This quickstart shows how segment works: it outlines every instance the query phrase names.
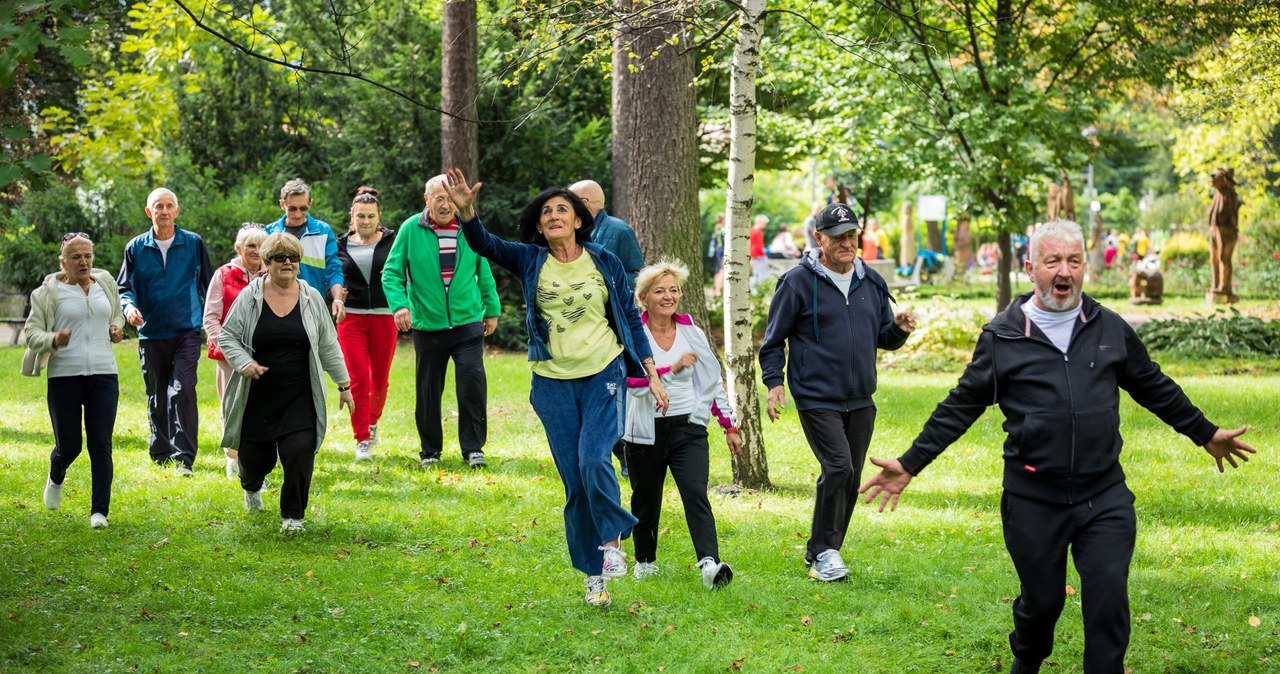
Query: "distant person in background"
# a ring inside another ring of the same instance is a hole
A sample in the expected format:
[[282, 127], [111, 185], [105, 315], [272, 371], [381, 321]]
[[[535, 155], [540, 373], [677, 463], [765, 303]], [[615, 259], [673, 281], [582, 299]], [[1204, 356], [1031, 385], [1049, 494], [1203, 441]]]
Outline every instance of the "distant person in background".
[[112, 441], [119, 396], [117, 364], [111, 344], [121, 342], [125, 320], [120, 305], [117, 286], [110, 273], [93, 267], [93, 244], [87, 234], [76, 232], [64, 235], [59, 258], [60, 271], [47, 276], [41, 286], [31, 293], [31, 312], [23, 328], [27, 346], [22, 365], [23, 375], [38, 376], [47, 365], [47, 402], [54, 439], [43, 495], [46, 508], [59, 509], [68, 468], [82, 451], [82, 420], [91, 467], [90, 527], [97, 529], [107, 527], [113, 479]]
[[342, 261], [345, 284], [345, 317], [337, 326], [337, 335], [350, 376], [354, 406], [351, 420], [356, 461], [371, 460], [373, 449], [378, 443], [378, 425], [384, 409], [389, 387], [389, 374], [396, 347], [398, 330], [383, 289], [383, 273], [397, 233], [380, 225], [381, 209], [376, 188], [360, 186], [352, 201], [350, 213], [352, 228], [338, 238], [338, 257]]
[[239, 295], [226, 318], [218, 344], [234, 372], [225, 392], [223, 446], [238, 449], [245, 506], [250, 511], [263, 511], [263, 482], [279, 461], [284, 479], [280, 491], [281, 532], [303, 532], [316, 455], [323, 443], [327, 423], [325, 373], [339, 386], [339, 409], [354, 409], [349, 379], [326, 302], [317, 290], [298, 277], [304, 250], [296, 237], [280, 232], [268, 236], [260, 246], [268, 274], [254, 279]]
[[724, 275], [724, 262], [726, 231], [726, 215], [722, 212], [716, 214], [716, 220], [708, 250], [708, 256], [712, 262], [714, 270], [713, 281], [713, 297], [720, 297], [723, 291]]
[[878, 244], [878, 259], [885, 259], [889, 257], [890, 243], [890, 238], [880, 225], [877, 218], [872, 217], [868, 226], [869, 230], [876, 235]]
[[1123, 261], [1127, 259], [1127, 253], [1131, 239], [1131, 238], [1128, 232], [1120, 231], [1116, 237], [1117, 258]]
[[769, 248], [769, 256], [777, 258], [796, 258], [801, 256], [802, 252], [796, 244], [793, 236], [788, 226], [782, 225], [772, 241]]
[[824, 207], [823, 204], [815, 202], [812, 206], [810, 215], [805, 218], [803, 222], [803, 232], [805, 239], [805, 251], [817, 249], [817, 243], [814, 235], [817, 218]]
[[1150, 240], [1143, 228], [1138, 228], [1135, 233], [1133, 241], [1135, 255], [1135, 259], [1141, 260], [1147, 256], [1150, 246]]
[[759, 215], [755, 217], [753, 225], [750, 231], [749, 242], [749, 254], [751, 266], [751, 274], [750, 285], [754, 288], [764, 281], [768, 274], [768, 266], [764, 242], [764, 230], [770, 220], [764, 215]]
[[629, 287], [634, 288], [636, 275], [645, 264], [644, 258], [634, 231], [627, 222], [608, 213], [605, 208], [605, 199], [603, 190], [599, 184], [592, 180], [582, 180], [569, 187], [586, 205], [593, 218], [592, 241], [601, 245], [618, 257], [626, 271]]
[[337, 254], [337, 242], [331, 226], [310, 214], [312, 200], [310, 186], [303, 179], [296, 178], [286, 182], [281, 189], [279, 205], [284, 214], [280, 219], [268, 225], [266, 233], [288, 232], [301, 242], [303, 250], [303, 259], [300, 269], [300, 277], [320, 293], [329, 297], [330, 311], [335, 320], [341, 320], [344, 312], [342, 263]]
[[122, 310], [126, 321], [138, 328], [138, 344], [142, 373], [147, 395], [150, 430], [149, 451], [152, 462], [162, 465], [172, 462], [177, 475], [190, 477], [198, 449], [199, 423], [196, 388], [202, 337], [203, 302], [214, 271], [201, 236], [177, 227], [176, 218], [180, 211], [176, 195], [166, 188], [157, 188], [149, 194], [145, 211], [153, 226], [127, 244], [117, 282]]
[[862, 259], [868, 261], [880, 259], [880, 240], [878, 235], [879, 225], [878, 221], [875, 217], [867, 218], [867, 227], [863, 232], [861, 237]]
[[1119, 241], [1114, 230], [1109, 230], [1105, 238], [1104, 261], [1106, 267], [1111, 268], [1119, 251]]
[[[242, 223], [234, 244], [235, 257], [216, 271], [211, 279], [206, 296], [203, 324], [208, 343], [207, 356], [216, 362], [216, 391], [221, 405], [226, 385], [233, 371], [216, 343], [222, 329], [222, 324], [235, 300], [252, 279], [266, 273], [259, 250], [261, 243], [266, 239], [265, 226], [258, 223]], [[224, 448], [226, 459], [226, 475], [228, 479], [239, 475], [238, 451], [231, 448]]]

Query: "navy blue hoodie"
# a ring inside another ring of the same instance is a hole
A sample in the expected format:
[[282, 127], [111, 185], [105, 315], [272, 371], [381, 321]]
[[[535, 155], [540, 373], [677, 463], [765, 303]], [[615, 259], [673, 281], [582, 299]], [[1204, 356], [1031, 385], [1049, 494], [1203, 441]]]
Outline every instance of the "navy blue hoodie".
[[896, 326], [890, 304], [892, 298], [882, 277], [855, 258], [855, 274], [845, 297], [819, 262], [819, 250], [807, 252], [798, 265], [781, 276], [770, 306], [764, 342], [759, 353], [763, 383], [770, 388], [782, 385], [784, 378], [784, 341], [786, 348], [786, 378], [797, 409], [828, 409], [851, 411], [871, 406], [877, 383], [876, 366], [877, 349], [896, 350], [905, 343], [909, 334]]

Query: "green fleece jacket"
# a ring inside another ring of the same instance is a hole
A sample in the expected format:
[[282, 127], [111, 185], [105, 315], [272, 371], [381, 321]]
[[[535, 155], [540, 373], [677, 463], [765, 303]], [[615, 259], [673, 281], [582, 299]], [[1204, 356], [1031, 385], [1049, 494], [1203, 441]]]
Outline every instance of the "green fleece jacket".
[[458, 235], [454, 274], [447, 289], [441, 277], [438, 236], [428, 222], [421, 222], [422, 214], [417, 214], [409, 218], [401, 225], [383, 270], [382, 280], [383, 290], [393, 313], [405, 308], [410, 309], [413, 329], [427, 331], [439, 331], [476, 322], [488, 317], [497, 317], [501, 312], [495, 283], [488, 260], [475, 254], [463, 236]]

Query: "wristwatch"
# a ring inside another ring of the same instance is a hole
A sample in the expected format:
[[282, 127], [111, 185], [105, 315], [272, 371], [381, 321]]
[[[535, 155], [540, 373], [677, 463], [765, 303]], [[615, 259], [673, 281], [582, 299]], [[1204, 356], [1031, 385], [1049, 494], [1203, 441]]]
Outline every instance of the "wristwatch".
[[338, 390], [340, 393], [343, 392], [347, 392], [351, 390], [351, 385], [341, 386], [342, 385], [338, 386]]

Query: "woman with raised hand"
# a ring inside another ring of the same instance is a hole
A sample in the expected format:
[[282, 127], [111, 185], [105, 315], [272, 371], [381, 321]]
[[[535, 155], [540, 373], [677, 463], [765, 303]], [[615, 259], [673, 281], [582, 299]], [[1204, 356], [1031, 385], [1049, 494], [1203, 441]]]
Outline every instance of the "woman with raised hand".
[[23, 328], [27, 345], [22, 367], [23, 375], [36, 376], [47, 366], [47, 403], [55, 440], [43, 494], [44, 504], [50, 509], [60, 508], [68, 468], [82, 451], [82, 423], [91, 466], [91, 528], [107, 528], [113, 478], [112, 440], [119, 396], [116, 358], [111, 345], [122, 340], [124, 320], [119, 301], [119, 290], [112, 274], [94, 267], [93, 243], [86, 233], [72, 232], [63, 237], [59, 259], [61, 271], [48, 275], [40, 287], [31, 293], [31, 312]]
[[222, 446], [239, 450], [240, 474], [247, 510], [264, 510], [261, 494], [264, 478], [273, 470], [278, 457], [283, 473], [280, 502], [283, 532], [302, 532], [316, 455], [323, 441], [327, 417], [323, 376], [326, 371], [340, 390], [340, 407], [354, 408], [349, 379], [327, 304], [319, 292], [297, 276], [303, 253], [299, 239], [282, 232], [269, 235], [259, 247], [267, 266], [267, 276], [254, 279], [233, 303], [217, 343], [234, 371], [223, 398], [224, 432]]
[[337, 324], [337, 333], [351, 379], [352, 393], [355, 404], [351, 417], [356, 460], [371, 460], [373, 448], [378, 442], [378, 425], [387, 398], [390, 370], [395, 351], [398, 331], [382, 285], [382, 273], [397, 233], [380, 225], [381, 211], [377, 189], [361, 185], [357, 190], [350, 209], [352, 228], [338, 238], [338, 255], [342, 263], [346, 289], [345, 318]]
[[593, 220], [587, 206], [567, 188], [546, 189], [524, 208], [519, 220], [520, 242], [509, 242], [483, 229], [473, 204], [482, 184], [468, 185], [460, 170], [448, 170], [446, 188], [458, 212], [463, 233], [472, 250], [511, 271], [522, 283], [526, 309], [529, 355], [533, 370], [530, 402], [544, 425], [553, 458], [567, 493], [564, 514], [567, 542], [573, 567], [587, 575], [585, 600], [589, 605], [606, 606], [611, 602], [605, 579], [626, 575], [626, 565], [619, 541], [629, 536], [637, 519], [621, 505], [619, 482], [612, 463], [611, 450], [622, 434], [627, 376], [646, 377], [658, 408], [666, 408], [667, 395], [660, 380], [627, 283], [626, 273], [617, 257], [589, 240]]
[[670, 400], [664, 416], [657, 415], [647, 379], [630, 379], [625, 434], [632, 489], [631, 510], [639, 520], [633, 531], [635, 558], [634, 578], [640, 579], [657, 573], [656, 553], [665, 478], [670, 469], [684, 506], [687, 525], [694, 545], [699, 573], [707, 590], [727, 585], [733, 578], [732, 568], [720, 559], [715, 521], [707, 495], [709, 469], [708, 422], [713, 416], [725, 430], [730, 451], [737, 454], [742, 444], [723, 384], [720, 363], [704, 332], [693, 324], [690, 316], [678, 313], [681, 284], [690, 274], [683, 265], [663, 262], [645, 267], [637, 274], [635, 295], [643, 312], [641, 316], [658, 372]]
[[[255, 278], [266, 273], [259, 248], [266, 238], [265, 225], [252, 222], [242, 223], [234, 243], [235, 257], [217, 269], [212, 277], [206, 296], [203, 325], [208, 341], [207, 355], [217, 363], [216, 388], [219, 401], [223, 401], [223, 394], [233, 371], [216, 343], [222, 331], [222, 324], [235, 300], [243, 289]], [[228, 479], [239, 476], [238, 452], [234, 449], [224, 448], [226, 459], [226, 475]]]

